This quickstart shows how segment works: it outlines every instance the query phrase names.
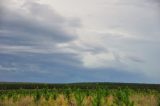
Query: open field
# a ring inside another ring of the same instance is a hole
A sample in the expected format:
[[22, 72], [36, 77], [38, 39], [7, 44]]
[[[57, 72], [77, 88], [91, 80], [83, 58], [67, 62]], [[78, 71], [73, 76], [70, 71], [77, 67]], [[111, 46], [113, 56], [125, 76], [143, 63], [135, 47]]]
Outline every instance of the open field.
[[20, 83], [0, 83], [0, 106], [160, 106], [160, 85], [150, 84], [133, 84], [113, 83], [88, 83], [66, 84], [50, 84]]

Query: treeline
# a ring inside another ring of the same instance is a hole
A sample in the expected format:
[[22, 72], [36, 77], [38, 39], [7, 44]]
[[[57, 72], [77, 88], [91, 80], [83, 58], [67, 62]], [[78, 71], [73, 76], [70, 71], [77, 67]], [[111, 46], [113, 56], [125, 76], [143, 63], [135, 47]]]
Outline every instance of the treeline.
[[160, 91], [160, 84], [146, 84], [130, 83], [108, 83], [110, 82], [106, 83], [77, 83], [61, 84], [53, 84], [47, 83], [49, 84], [45, 83], [22, 83], [10, 82], [12, 83], [6, 82], [1, 82], [0, 85], [0, 90], [4, 90], [21, 89], [45, 89], [43, 88], [51, 89], [55, 88], [59, 89], [63, 89], [68, 88], [75, 89], [79, 88], [80, 89], [97, 89], [95, 88], [100, 87], [105, 89], [106, 88], [111, 89], [124, 88], [129, 87], [131, 89], [135, 89], [133, 90], [139, 89], [148, 90], [146, 89], [156, 90]]

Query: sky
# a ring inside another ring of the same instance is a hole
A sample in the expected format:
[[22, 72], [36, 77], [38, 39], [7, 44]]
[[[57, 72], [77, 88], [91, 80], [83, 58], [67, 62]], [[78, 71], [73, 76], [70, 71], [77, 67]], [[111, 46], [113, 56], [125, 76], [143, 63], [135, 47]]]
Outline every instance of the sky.
[[84, 82], [111, 82], [146, 83], [160, 83], [160, 17], [159, 10], [160, 4], [160, 0], [0, 0], [0, 81], [23, 82], [36, 82], [59, 83]]

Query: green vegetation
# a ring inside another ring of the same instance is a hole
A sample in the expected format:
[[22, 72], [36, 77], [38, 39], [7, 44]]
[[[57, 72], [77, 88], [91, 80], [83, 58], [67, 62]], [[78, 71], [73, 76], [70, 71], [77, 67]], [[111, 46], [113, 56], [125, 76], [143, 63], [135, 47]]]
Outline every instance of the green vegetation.
[[[135, 83], [135, 86], [129, 84], [123, 85], [102, 84], [95, 83], [95, 84], [91, 83], [85, 84], [87, 83], [81, 84], [50, 84], [39, 84], [19, 83], [1, 83], [0, 86], [0, 106], [160, 106], [160, 96], [159, 85], [150, 86], [150, 85], [144, 87], [144, 85], [136, 85]], [[11, 85], [13, 85], [13, 88], [11, 88]], [[6, 86], [1, 86], [4, 85]]]

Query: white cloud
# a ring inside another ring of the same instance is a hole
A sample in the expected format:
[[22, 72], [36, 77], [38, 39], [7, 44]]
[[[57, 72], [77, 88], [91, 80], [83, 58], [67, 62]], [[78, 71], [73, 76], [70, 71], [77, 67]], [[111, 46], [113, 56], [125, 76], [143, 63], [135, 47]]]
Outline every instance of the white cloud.
[[[16, 52], [20, 53], [24, 52], [35, 53], [49, 54], [60, 53], [65, 53], [76, 54], [78, 61], [82, 62], [81, 67], [94, 69], [95, 68], [113, 68], [118, 69], [122, 71], [134, 73], [142, 73], [145, 75], [155, 77], [153, 76], [159, 77], [160, 73], [159, 58], [160, 47], [157, 45], [160, 45], [160, 36], [159, 12], [158, 5], [155, 3], [150, 4], [148, 0], [104, 0], [66, 0], [68, 1], [60, 0], [38, 0], [37, 2], [22, 0], [24, 1], [17, 0], [12, 1], [14, 2], [7, 2], [8, 6], [4, 8], [9, 10], [11, 14], [3, 14], [11, 17], [16, 15], [17, 17], [7, 18], [7, 21], [13, 22], [13, 25], [7, 28], [10, 29], [0, 29], [1, 37], [6, 37], [7, 34], [14, 33], [11, 37], [15, 38], [15, 35], [18, 39], [22, 34], [23, 41], [22, 46], [20, 41], [15, 41], [20, 43], [16, 45], [3, 44], [1, 39], [0, 52], [7, 53], [7, 52], [11, 53]], [[32, 45], [24, 45], [25, 41]], [[17, 30], [12, 26], [17, 24]], [[17, 5], [11, 5], [12, 3]]]
[[115, 62], [115, 58], [113, 54], [111, 53], [107, 53], [95, 54], [85, 53], [82, 60], [84, 64], [84, 66], [91, 68], [95, 68], [102, 67], [100, 68], [107, 67], [115, 67], [114, 60]]
[[[108, 0], [94, 0], [77, 1], [73, 0], [65, 1], [59, 0], [57, 1], [49, 1], [53, 7], [66, 17], [74, 16], [80, 18], [82, 22], [82, 27], [78, 31], [78, 39], [71, 43], [67, 43], [67, 47], [78, 54], [82, 57], [82, 61], [84, 66], [90, 68], [112, 67], [130, 72], [141, 73], [148, 76], [155, 76], [159, 77], [160, 72], [159, 69], [160, 68], [157, 64], [159, 59], [157, 54], [160, 48], [156, 45], [160, 45], [160, 36], [159, 11], [158, 2], [150, 2], [147, 0], [116, 0], [112, 1]], [[79, 44], [82, 47], [91, 48], [97, 48], [98, 54], [92, 54], [92, 51], [83, 51], [79, 48]], [[105, 49], [101, 51], [97, 47]], [[77, 47], [79, 49], [74, 49]]]

